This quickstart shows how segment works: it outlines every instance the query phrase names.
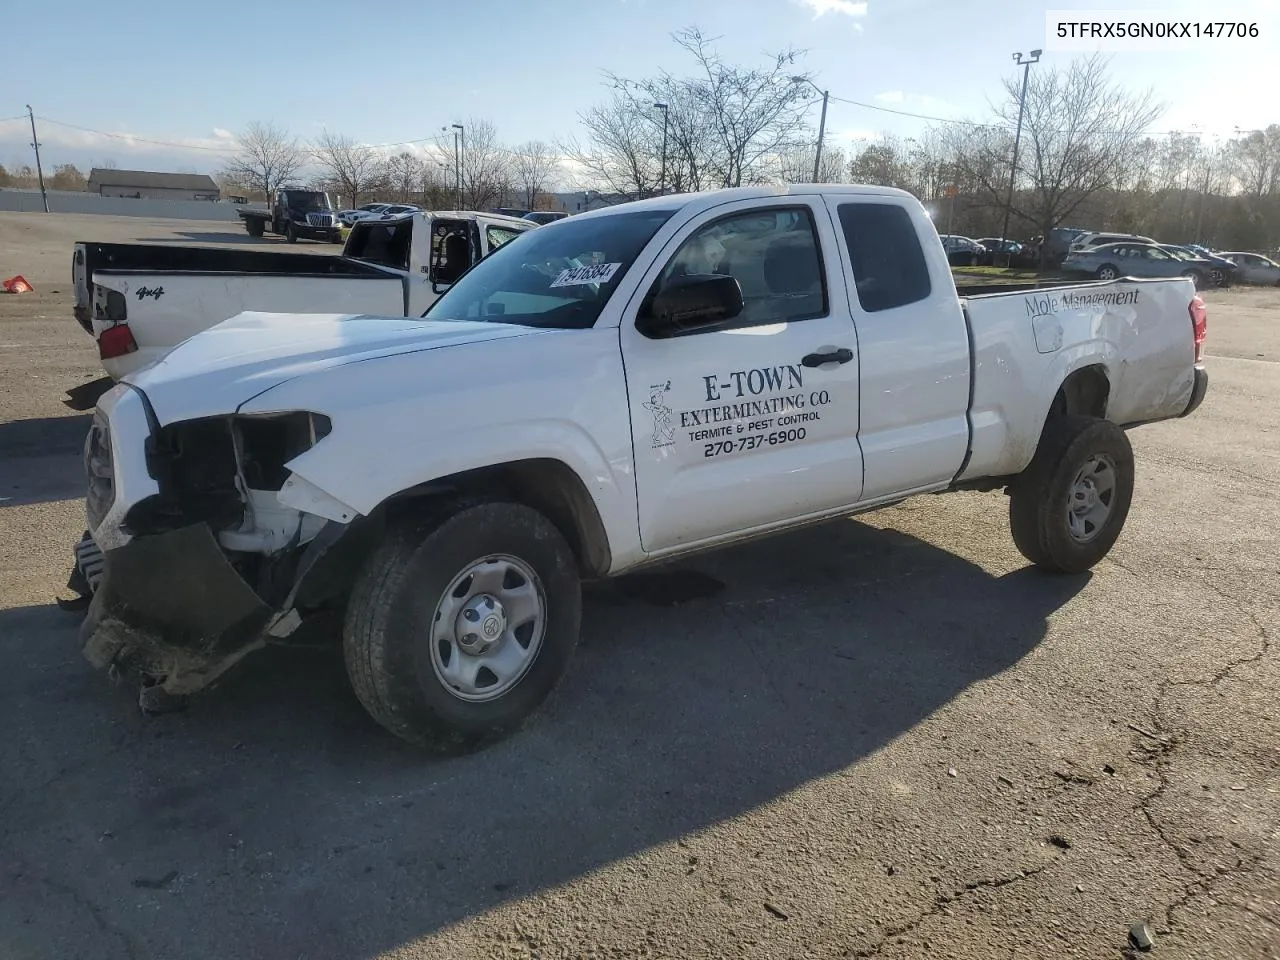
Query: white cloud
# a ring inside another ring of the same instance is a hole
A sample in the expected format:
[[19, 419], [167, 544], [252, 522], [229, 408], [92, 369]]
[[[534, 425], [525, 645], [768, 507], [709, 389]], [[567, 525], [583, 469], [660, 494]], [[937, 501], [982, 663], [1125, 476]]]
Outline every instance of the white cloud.
[[855, 18], [865, 17], [868, 9], [868, 3], [864, 0], [799, 0], [800, 4], [814, 12], [814, 19], [818, 19], [828, 13], [833, 13]]
[[877, 102], [889, 104], [900, 104], [905, 101], [906, 95], [903, 91], [897, 90], [893, 91], [889, 91], [876, 94], [874, 98]]

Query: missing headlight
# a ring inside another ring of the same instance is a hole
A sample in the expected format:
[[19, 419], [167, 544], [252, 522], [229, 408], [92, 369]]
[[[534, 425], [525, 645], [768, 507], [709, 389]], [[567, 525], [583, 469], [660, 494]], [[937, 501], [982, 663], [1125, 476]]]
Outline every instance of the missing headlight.
[[276, 491], [280, 490], [290, 473], [285, 464], [306, 451], [331, 431], [331, 422], [326, 416], [305, 412], [295, 412], [273, 416], [240, 416], [233, 419], [241, 457], [241, 470], [246, 484], [250, 489]]

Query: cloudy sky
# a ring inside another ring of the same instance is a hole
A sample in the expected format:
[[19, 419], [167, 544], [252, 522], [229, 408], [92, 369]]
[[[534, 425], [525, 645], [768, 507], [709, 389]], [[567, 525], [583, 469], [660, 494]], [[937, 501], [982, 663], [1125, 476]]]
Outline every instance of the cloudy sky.
[[[1144, 9], [1171, 18], [1204, 21], [1218, 7], [1193, 0], [1017, 0], [557, 0], [477, 0], [465, 5], [434, 0], [382, 0], [375, 4], [314, 0], [226, 0], [218, 4], [180, 4], [155, 0], [62, 0], [51, 9], [27, 3], [5, 11], [5, 50], [0, 60], [0, 163], [11, 168], [31, 161], [25, 104], [36, 110], [47, 169], [64, 161], [86, 166], [111, 158], [121, 167], [215, 172], [246, 122], [273, 119], [305, 139], [326, 129], [378, 144], [430, 137], [443, 126], [474, 116], [493, 120], [505, 141], [553, 140], [578, 132], [577, 115], [604, 96], [603, 71], [638, 77], [664, 69], [682, 73], [689, 62], [670, 40], [671, 31], [696, 23], [728, 59], [745, 63], [788, 44], [808, 51], [803, 63], [833, 95], [827, 126], [834, 141], [918, 132], [926, 121], [885, 111], [985, 120], [1002, 80], [1015, 70], [1011, 53], [1046, 46], [1047, 9]], [[1150, 87], [1167, 107], [1158, 130], [1199, 128], [1222, 136], [1280, 121], [1275, 66], [1280, 49], [1280, 0], [1234, 0], [1230, 19], [1259, 24], [1257, 39], [1200, 41], [1179, 52], [1122, 52], [1112, 55], [1113, 76], [1135, 90]], [[1074, 54], [1049, 51], [1041, 62], [1047, 67], [1066, 65]]]

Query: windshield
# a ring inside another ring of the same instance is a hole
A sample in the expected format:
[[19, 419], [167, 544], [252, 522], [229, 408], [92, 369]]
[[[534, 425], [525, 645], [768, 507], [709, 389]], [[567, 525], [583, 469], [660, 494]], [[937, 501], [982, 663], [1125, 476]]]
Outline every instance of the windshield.
[[544, 228], [527, 231], [478, 263], [424, 313], [424, 317], [446, 320], [475, 320], [564, 329], [585, 329], [592, 326], [619, 282], [644, 246], [675, 211], [667, 209], [639, 211], [595, 218], [563, 220]]
[[291, 208], [303, 210], [324, 210], [330, 208], [327, 196], [323, 193], [311, 192], [287, 192], [286, 197], [287, 203]]

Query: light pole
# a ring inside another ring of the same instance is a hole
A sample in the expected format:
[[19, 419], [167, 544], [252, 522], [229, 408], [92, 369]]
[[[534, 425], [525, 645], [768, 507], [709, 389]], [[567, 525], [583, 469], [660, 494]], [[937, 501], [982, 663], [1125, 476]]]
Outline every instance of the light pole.
[[655, 103], [654, 107], [661, 110], [663, 114], [663, 137], [661, 161], [661, 170], [660, 193], [665, 196], [666, 188], [667, 150], [668, 134], [668, 104], [664, 103]]
[[[1012, 198], [1015, 182], [1026, 93], [1028, 83], [1030, 66], [1038, 61], [1042, 53], [1041, 49], [1031, 50], [1029, 59], [1023, 60], [1021, 52], [1013, 53], [1013, 58], [1016, 64], [1023, 65], [1024, 73], [1020, 97], [1019, 110], [1011, 168], [1005, 208], [1004, 221], [1000, 238], [1002, 242], [1008, 240], [1007, 236], [1011, 209]], [[1049, 242], [1048, 237], [1044, 237], [1045, 243]]]
[[30, 105], [27, 105], [32, 132], [32, 144], [35, 154], [39, 184], [41, 190], [44, 212], [48, 213], [49, 209], [47, 195], [43, 178], [42, 168], [39, 150], [40, 144], [37, 136], [33, 110]]
[[456, 153], [458, 170], [457, 181], [459, 211], [463, 208], [464, 201], [462, 183], [462, 174], [465, 164], [465, 127], [461, 124], [453, 124], [452, 127], [458, 132], [455, 134], [457, 147]]
[[813, 172], [813, 183], [819, 183], [820, 165], [825, 129], [825, 120], [830, 92], [819, 88], [810, 78], [803, 76], [795, 76], [791, 78], [793, 83], [807, 83], [816, 91], [822, 95], [822, 105]]

